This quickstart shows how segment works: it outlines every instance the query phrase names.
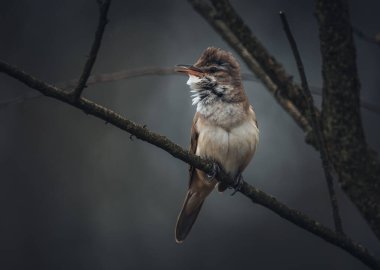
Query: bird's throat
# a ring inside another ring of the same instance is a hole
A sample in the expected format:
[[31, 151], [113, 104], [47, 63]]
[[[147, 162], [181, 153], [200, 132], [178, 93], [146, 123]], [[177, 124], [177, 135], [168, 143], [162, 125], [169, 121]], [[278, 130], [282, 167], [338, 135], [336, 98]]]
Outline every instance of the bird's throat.
[[192, 90], [197, 90], [195, 89], [197, 85], [201, 82], [201, 78], [196, 76], [190, 75], [189, 74], [189, 78], [187, 82], [187, 86], [188, 84]]

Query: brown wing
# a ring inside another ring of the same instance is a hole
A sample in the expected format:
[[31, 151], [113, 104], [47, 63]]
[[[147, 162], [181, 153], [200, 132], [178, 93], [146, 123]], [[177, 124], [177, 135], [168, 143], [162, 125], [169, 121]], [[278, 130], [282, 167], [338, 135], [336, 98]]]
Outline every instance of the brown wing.
[[[175, 231], [176, 241], [179, 243], [183, 242], [189, 233], [196, 220], [199, 213], [206, 197], [211, 192], [214, 187], [216, 183], [211, 183], [204, 180], [204, 173], [191, 166], [190, 167], [189, 172], [190, 176], [189, 183], [189, 188], [181, 211], [178, 217]], [[191, 136], [190, 153], [195, 154], [197, 150], [199, 133], [197, 129], [197, 123], [200, 117], [199, 113], [196, 113], [193, 120], [191, 132]]]
[[[191, 131], [191, 137], [189, 153], [195, 154], [197, 149], [198, 139], [199, 134], [196, 127], [196, 124], [199, 118], [199, 114], [197, 111], [193, 119]], [[194, 167], [190, 165], [189, 172], [189, 188], [191, 183], [195, 169]]]
[[[199, 199], [190, 189], [192, 183], [196, 172], [196, 169], [192, 166], [190, 166], [189, 171], [189, 189], [187, 192], [184, 203], [177, 220], [175, 232], [175, 235], [177, 243], [183, 242], [190, 231], [198, 215], [203, 203], [203, 198]], [[195, 154], [197, 149], [198, 139], [199, 134], [196, 128], [196, 124], [200, 114], [196, 113], [193, 120], [191, 131], [191, 137], [189, 153]]]
[[251, 107], [250, 105], [250, 110], [252, 114], [252, 117], [255, 123], [257, 128], [258, 128], [258, 121], [257, 121], [255, 112], [252, 105]]

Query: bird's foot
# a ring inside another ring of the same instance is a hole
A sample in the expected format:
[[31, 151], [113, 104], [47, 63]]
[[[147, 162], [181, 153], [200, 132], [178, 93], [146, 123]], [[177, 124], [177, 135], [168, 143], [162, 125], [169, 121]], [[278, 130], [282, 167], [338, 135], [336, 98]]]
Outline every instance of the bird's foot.
[[215, 179], [216, 175], [220, 172], [220, 169], [217, 163], [214, 162], [212, 168], [212, 172], [211, 174], [207, 174], [207, 180], [210, 182]]
[[237, 192], [241, 190], [244, 180], [243, 176], [241, 175], [243, 174], [239, 174], [235, 179], [233, 185], [230, 187], [235, 190], [231, 193], [231, 196], [235, 195]]

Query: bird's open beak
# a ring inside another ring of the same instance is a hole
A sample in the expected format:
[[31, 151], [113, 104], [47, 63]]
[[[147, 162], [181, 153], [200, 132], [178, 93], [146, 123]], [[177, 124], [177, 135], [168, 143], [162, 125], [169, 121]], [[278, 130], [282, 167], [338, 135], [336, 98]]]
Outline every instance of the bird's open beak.
[[189, 75], [192, 75], [198, 77], [202, 77], [204, 74], [204, 72], [200, 69], [191, 65], [176, 65], [175, 67], [175, 71], [178, 72], [185, 73]]

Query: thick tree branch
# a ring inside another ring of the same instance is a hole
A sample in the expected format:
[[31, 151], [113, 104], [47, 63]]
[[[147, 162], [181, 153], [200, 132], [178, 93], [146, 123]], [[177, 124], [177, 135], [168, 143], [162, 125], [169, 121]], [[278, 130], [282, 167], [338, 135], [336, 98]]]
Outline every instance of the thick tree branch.
[[[196, 11], [200, 13], [223, 38], [239, 55], [251, 70], [263, 83], [266, 87], [273, 95], [278, 102], [291, 116], [300, 127], [312, 138], [310, 121], [305, 114], [307, 106], [300, 92], [300, 87], [292, 82], [292, 76], [287, 74], [281, 64], [276, 61], [253, 34], [249, 28], [235, 11], [228, 1], [224, 0], [212, 1], [213, 7], [202, 0], [189, 0]], [[310, 138], [309, 142], [313, 144], [314, 140]]]
[[333, 179], [332, 172], [333, 171], [329, 161], [325, 139], [316, 113], [314, 109], [314, 103], [312, 95], [310, 90], [308, 84], [302, 61], [297, 46], [296, 42], [291, 32], [285, 13], [281, 11], [279, 14], [282, 21], [283, 27], [288, 39], [296, 61], [299, 74], [301, 79], [301, 83], [303, 90], [304, 97], [307, 103], [308, 107], [308, 113], [311, 120], [312, 127], [316, 134], [316, 139], [318, 146], [320, 150], [320, 155], [322, 162], [323, 167], [328, 189], [329, 194], [332, 207], [333, 217], [334, 222], [336, 231], [343, 234], [343, 229], [341, 219], [339, 212], [338, 204], [337, 199], [335, 192]]
[[319, 25], [319, 33], [321, 45], [323, 86], [322, 117], [323, 130], [328, 147], [329, 156], [339, 177], [339, 181], [343, 189], [357, 207], [369, 224], [376, 236], [380, 239], [380, 163], [377, 157], [367, 144], [365, 137], [361, 120], [360, 103], [360, 85], [356, 62], [356, 52], [353, 41], [348, 4], [346, 0], [316, 0], [316, 13]]
[[82, 74], [80, 78], [76, 87], [71, 94], [74, 100], [78, 99], [86, 86], [87, 81], [90, 75], [98, 53], [101, 43], [106, 24], [108, 23], [107, 15], [111, 1], [112, 0], [97, 0], [99, 8], [99, 14], [98, 25], [95, 34], [94, 40], [91, 48], [90, 53], [83, 69]]
[[[73, 101], [69, 93], [59, 88], [41, 81], [19, 69], [4, 62], [0, 61], [0, 72], [4, 73], [10, 76], [47, 96], [52, 97], [68, 104], [105, 121], [135, 136], [140, 139], [156, 146], [164, 150], [173, 156], [193, 166], [210, 174], [212, 173], [212, 162], [202, 159], [198, 156], [191, 154], [164, 136], [155, 133], [142, 126], [135, 123], [110, 110], [87, 99], [80, 97], [77, 101]], [[302, 213], [288, 207], [273, 197], [254, 187], [244, 181], [240, 192], [250, 199], [255, 203], [259, 204], [271, 210], [283, 218], [323, 239], [332, 244], [344, 250], [361, 261], [372, 269], [380, 269], [380, 263], [366, 248], [343, 235], [338, 234]], [[234, 180], [222, 171], [218, 174], [217, 178], [228, 185], [233, 185]]]

